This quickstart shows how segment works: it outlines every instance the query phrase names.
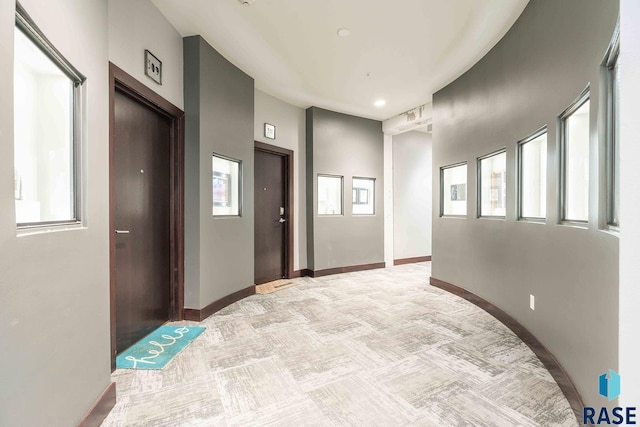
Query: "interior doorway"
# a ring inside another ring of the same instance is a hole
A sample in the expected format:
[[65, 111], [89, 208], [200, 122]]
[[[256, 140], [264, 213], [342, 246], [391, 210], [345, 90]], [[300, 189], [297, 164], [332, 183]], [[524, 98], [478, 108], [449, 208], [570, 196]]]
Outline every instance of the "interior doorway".
[[111, 363], [115, 369], [115, 356], [167, 321], [183, 319], [183, 275], [184, 229], [183, 225], [184, 113], [113, 64], [110, 64], [110, 204], [109, 208], [111, 315]]
[[293, 272], [293, 151], [263, 143], [255, 142], [254, 173], [254, 200], [255, 204], [254, 227], [254, 264], [255, 268], [254, 283], [259, 284], [283, 278], [292, 278]]

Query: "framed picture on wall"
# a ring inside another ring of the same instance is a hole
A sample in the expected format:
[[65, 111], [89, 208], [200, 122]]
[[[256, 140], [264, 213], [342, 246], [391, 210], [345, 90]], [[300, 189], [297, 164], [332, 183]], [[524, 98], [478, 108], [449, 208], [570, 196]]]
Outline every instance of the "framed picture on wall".
[[491, 194], [490, 192], [491, 209], [505, 208], [506, 190], [506, 175], [504, 171], [499, 172], [492, 172], [491, 177]]
[[144, 56], [145, 58], [145, 74], [153, 80], [159, 85], [162, 85], [162, 62], [154, 55], [148, 50], [145, 50]]
[[275, 139], [276, 137], [276, 126], [268, 123], [264, 123], [264, 131], [265, 137], [271, 139]]
[[450, 188], [451, 197], [450, 198], [451, 201], [462, 201], [466, 200], [466, 184], [453, 184]]
[[231, 178], [230, 174], [223, 173], [217, 172], [213, 172], [213, 179], [212, 183], [213, 195], [213, 206], [222, 206], [226, 207], [230, 206], [231, 202], [230, 198], [231, 194]]

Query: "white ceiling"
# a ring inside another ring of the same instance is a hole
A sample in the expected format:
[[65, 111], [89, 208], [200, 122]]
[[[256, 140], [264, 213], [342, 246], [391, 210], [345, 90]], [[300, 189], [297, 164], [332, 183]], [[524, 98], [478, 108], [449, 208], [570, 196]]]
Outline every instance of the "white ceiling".
[[[495, 45], [520, 15], [529, 0], [257, 0], [250, 6], [244, 6], [237, 0], [151, 0], [183, 36], [200, 35], [226, 58], [255, 79], [256, 88], [299, 107], [315, 106], [359, 116], [383, 120], [430, 101], [433, 94], [467, 70]], [[337, 30], [344, 27], [352, 30], [349, 37], [337, 37]], [[376, 99], [386, 99], [386, 105], [380, 108], [373, 105]]]

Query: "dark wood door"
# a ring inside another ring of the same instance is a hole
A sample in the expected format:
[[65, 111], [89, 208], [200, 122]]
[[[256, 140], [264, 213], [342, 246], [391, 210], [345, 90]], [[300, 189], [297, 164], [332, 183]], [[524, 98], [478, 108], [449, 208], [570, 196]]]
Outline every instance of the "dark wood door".
[[116, 352], [120, 353], [170, 318], [170, 276], [171, 272], [170, 231], [170, 163], [171, 123], [169, 119], [152, 108], [116, 90], [114, 102], [114, 133], [113, 194], [115, 235], [116, 339]]
[[285, 160], [283, 156], [256, 150], [255, 155], [255, 195], [254, 199], [255, 205], [254, 223], [255, 237], [254, 241], [255, 253], [255, 283], [259, 284], [283, 278], [285, 274], [285, 174]]

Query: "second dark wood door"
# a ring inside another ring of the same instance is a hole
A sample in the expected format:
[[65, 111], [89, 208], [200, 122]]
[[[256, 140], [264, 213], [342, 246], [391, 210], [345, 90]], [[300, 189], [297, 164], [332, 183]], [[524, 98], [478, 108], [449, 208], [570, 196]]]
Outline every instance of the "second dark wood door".
[[115, 243], [116, 329], [116, 352], [120, 353], [170, 319], [170, 193], [170, 139], [171, 125], [169, 119], [153, 109], [116, 90], [114, 102], [114, 132], [115, 155], [113, 160], [114, 186], [113, 201], [114, 205]]
[[255, 150], [255, 213], [254, 217], [255, 237], [255, 283], [260, 284], [279, 279], [284, 278], [285, 257], [284, 248], [285, 240], [285, 192], [284, 188], [285, 168], [284, 157], [262, 151]]

